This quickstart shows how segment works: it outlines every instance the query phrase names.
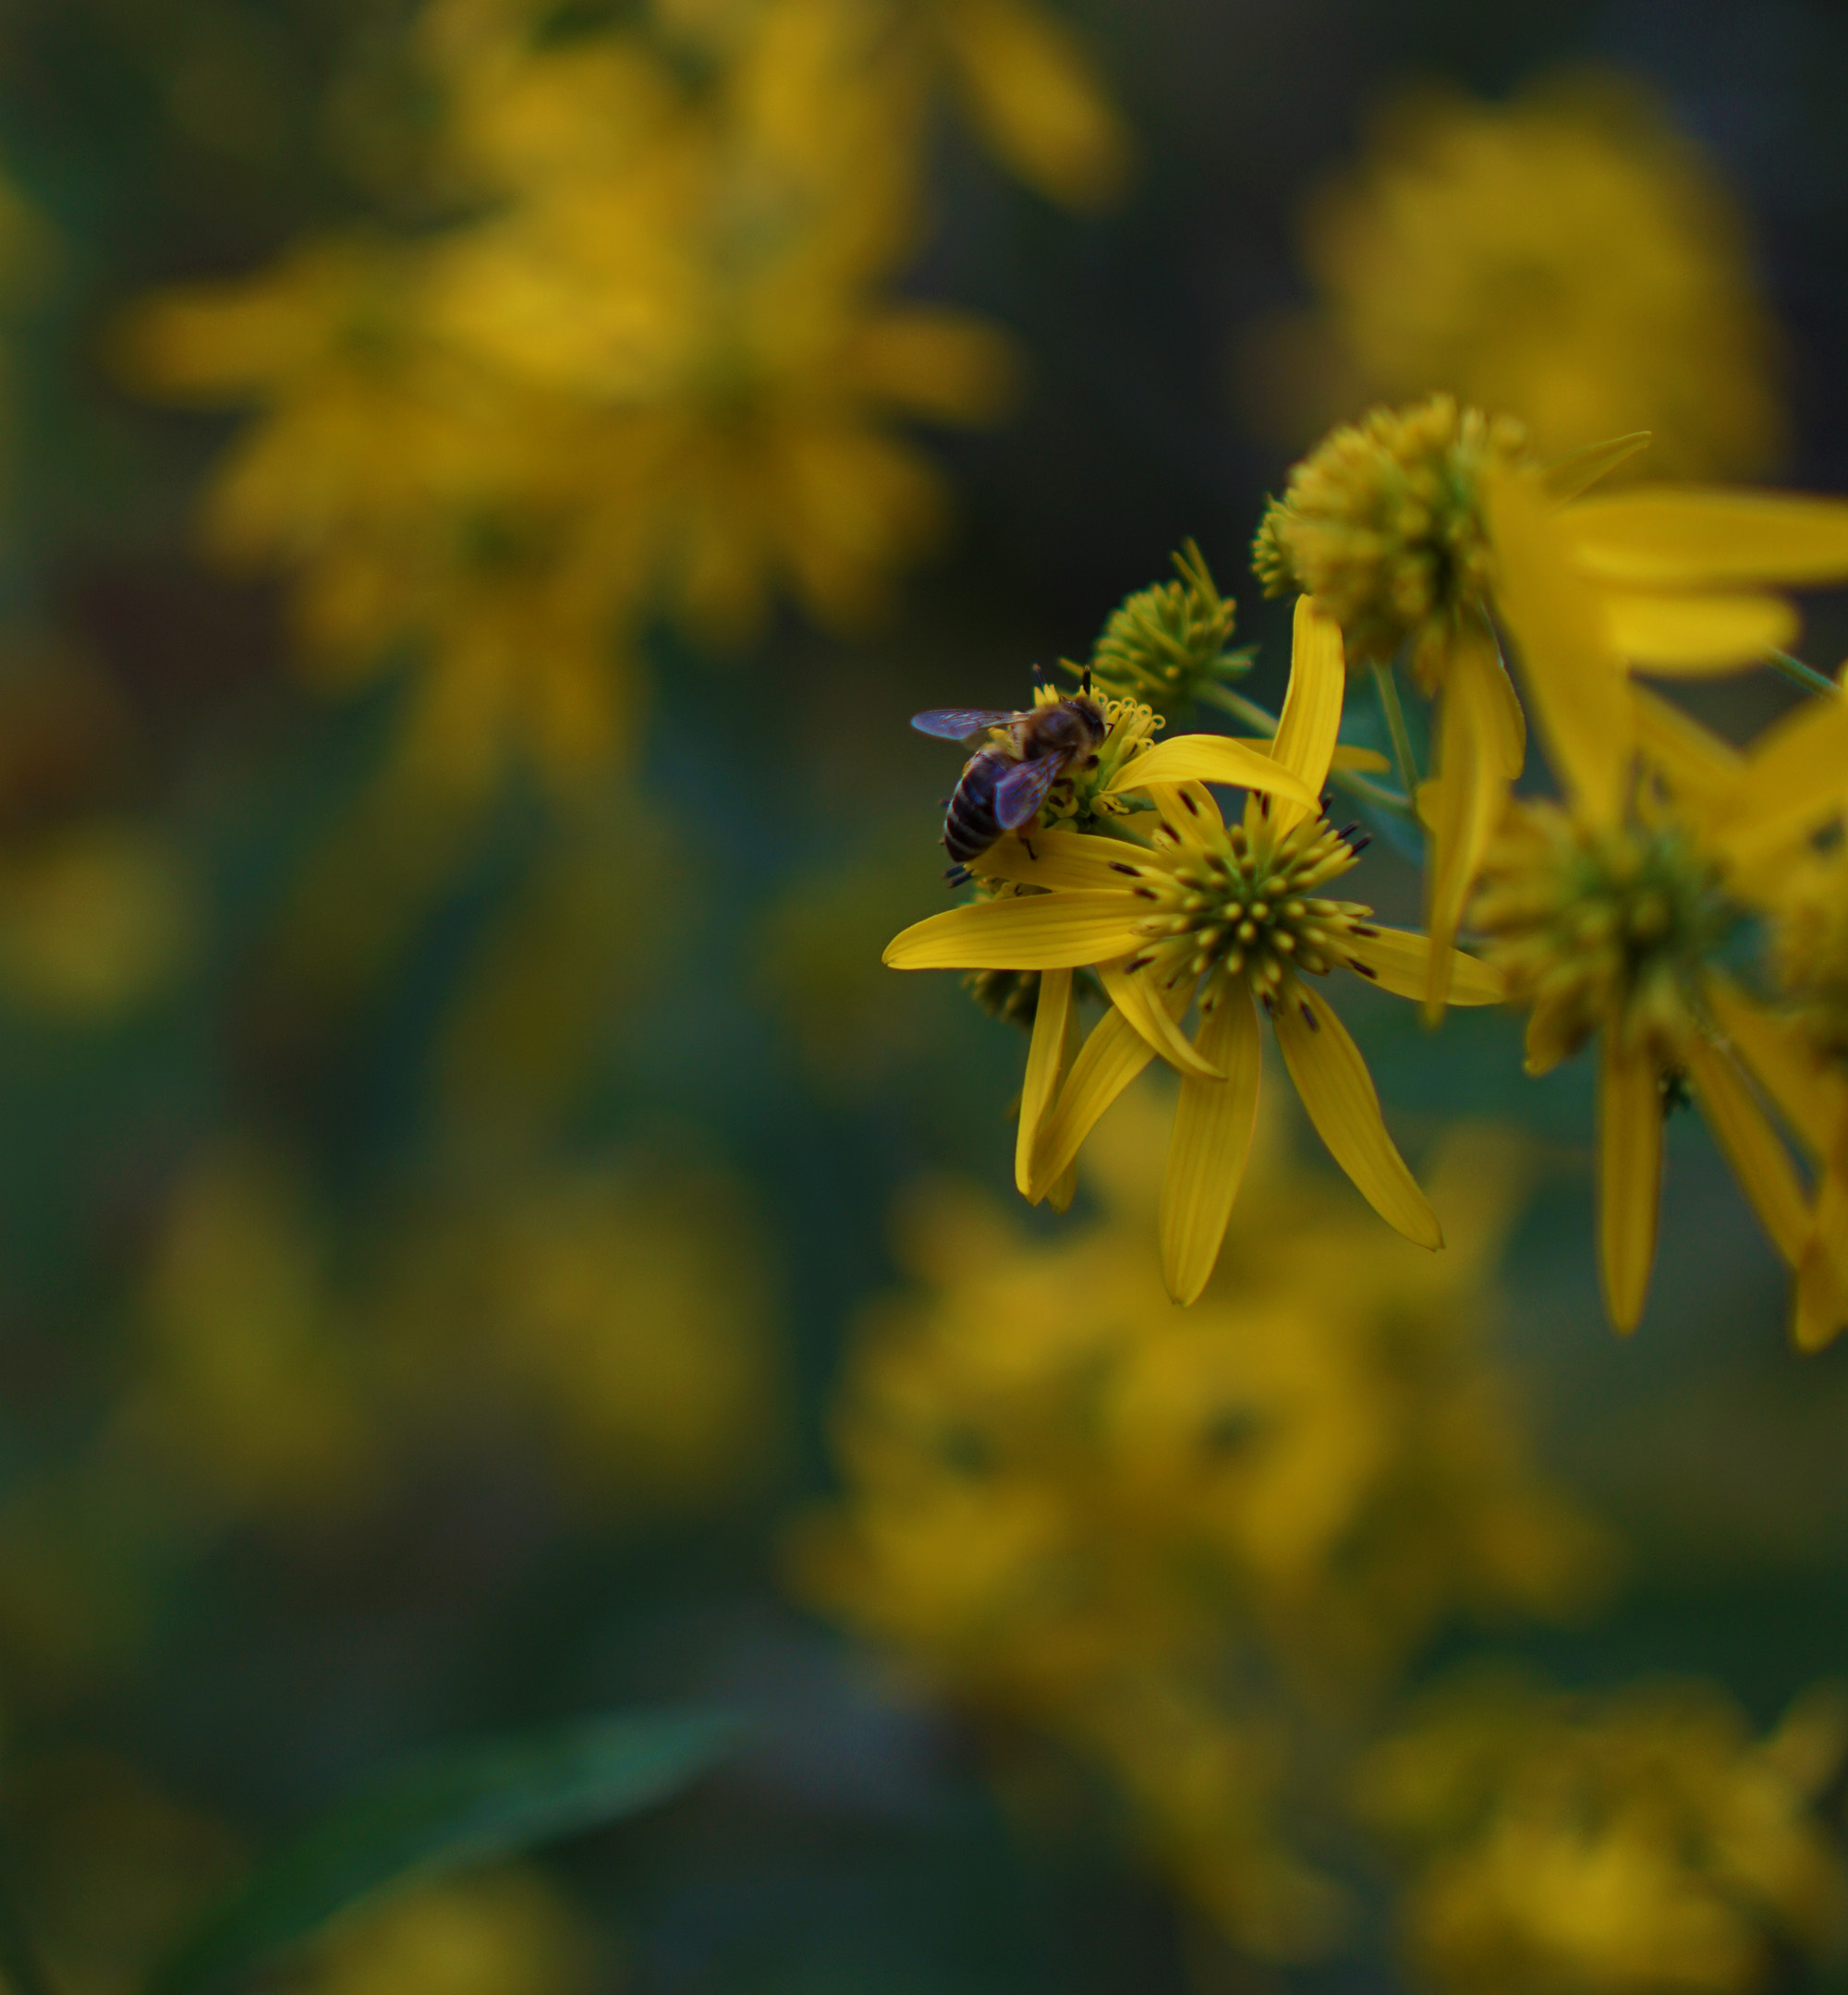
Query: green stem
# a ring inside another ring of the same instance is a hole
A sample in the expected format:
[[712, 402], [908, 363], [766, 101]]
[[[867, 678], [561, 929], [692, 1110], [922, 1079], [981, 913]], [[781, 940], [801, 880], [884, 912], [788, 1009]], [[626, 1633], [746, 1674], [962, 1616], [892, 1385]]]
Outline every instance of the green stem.
[[1774, 649], [1767, 652], [1767, 662], [1781, 675], [1806, 691], [1830, 696], [1840, 696], [1842, 689], [1835, 682], [1789, 653]]
[[[1331, 769], [1329, 783], [1375, 808], [1391, 812], [1423, 830], [1411, 799], [1381, 786], [1357, 772]], [[1274, 738], [1278, 724], [1276, 718], [1256, 702], [1223, 687], [1200, 687], [1195, 698], [1217, 705], [1268, 738]]]
[[1416, 764], [1392, 664], [1375, 662], [1371, 668], [1375, 686], [1386, 721], [1401, 783], [1408, 798], [1416, 798], [1419, 781]]

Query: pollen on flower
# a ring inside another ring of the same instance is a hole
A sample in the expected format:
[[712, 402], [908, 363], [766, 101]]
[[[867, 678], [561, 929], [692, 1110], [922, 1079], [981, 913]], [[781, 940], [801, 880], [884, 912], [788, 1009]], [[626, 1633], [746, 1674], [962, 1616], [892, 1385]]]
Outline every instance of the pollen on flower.
[[1140, 965], [1161, 965], [1173, 974], [1204, 975], [1212, 970], [1245, 979], [1261, 998], [1274, 998], [1289, 971], [1322, 975], [1342, 964], [1372, 976], [1343, 946], [1346, 936], [1371, 936], [1369, 906], [1323, 897], [1317, 890], [1350, 870], [1359, 855], [1348, 833], [1315, 819], [1274, 839], [1267, 832], [1254, 837], [1237, 821], [1198, 846], [1182, 848], [1168, 870], [1142, 869], [1152, 906], [1148, 927], [1153, 938], [1137, 960]]
[[1601, 1025], [1615, 1025], [1630, 1045], [1651, 1044], [1668, 1059], [1699, 1023], [1696, 979], [1734, 927], [1738, 913], [1722, 890], [1719, 867], [1676, 824], [1623, 826], [1609, 832], [1584, 825], [1554, 804], [1519, 803], [1489, 857], [1472, 918], [1488, 938], [1485, 955], [1503, 973], [1511, 1001], [1532, 1006], [1528, 1065], [1540, 1073], [1578, 1050]]
[[1340, 427], [1292, 470], [1284, 495], [1269, 505], [1254, 543], [1253, 566], [1269, 596], [1309, 592], [1342, 625], [1349, 666], [1391, 660], [1407, 639], [1418, 640], [1414, 661], [1429, 688], [1441, 674], [1441, 644], [1465, 609], [1486, 599], [1489, 581], [1489, 545], [1481, 510], [1482, 473], [1492, 465], [1522, 463], [1526, 455], [1526, 434], [1519, 422], [1459, 407], [1451, 395], [1438, 395], [1408, 409], [1375, 408], [1357, 425]]

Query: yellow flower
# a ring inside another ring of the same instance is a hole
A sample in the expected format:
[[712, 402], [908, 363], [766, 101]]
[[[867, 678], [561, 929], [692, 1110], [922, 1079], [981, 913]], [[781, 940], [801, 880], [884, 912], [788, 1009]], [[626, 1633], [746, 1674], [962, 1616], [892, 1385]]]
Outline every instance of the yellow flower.
[[1719, 959], [1763, 861], [1753, 858], [1768, 822], [1802, 822], [1839, 794], [1839, 777], [1818, 759], [1808, 802], [1784, 759], [1769, 754], [1749, 764], [1671, 709], [1628, 688], [1600, 634], [1597, 593], [1567, 563], [1538, 500], [1512, 480], [1495, 497], [1503, 613], [1535, 691], [1565, 804], [1516, 802], [1487, 858], [1473, 917], [1515, 1001], [1529, 1007], [1528, 1070], [1539, 1074], [1599, 1035], [1599, 1257], [1607, 1309], [1621, 1331], [1640, 1320], [1653, 1259], [1661, 1183], [1664, 1106], [1687, 1084], [1778, 1250], [1795, 1267], [1812, 1231], [1800, 1184], [1733, 1049], [1750, 1004], [1724, 978]]
[[1318, 194], [1305, 220], [1306, 257], [1333, 334], [1369, 392], [1397, 398], [1441, 383], [1466, 403], [1517, 413], [1541, 453], [1565, 452], [1590, 437], [1648, 429], [1657, 475], [1677, 478], [1752, 475], [1777, 457], [1784, 428], [1772, 372], [1773, 331], [1756, 296], [1743, 220], [1713, 168], [1640, 84], [1616, 77], [1551, 79], [1497, 106], [1429, 91], [1391, 108], [1359, 167]]
[[833, 1427], [844, 1495], [800, 1531], [793, 1551], [801, 1588], [933, 1690], [1076, 1753], [1125, 1796], [1137, 1842], [1241, 1947], [1270, 1959], [1323, 1952], [1338, 1935], [1339, 1893], [1299, 1842], [1296, 1826], [1317, 1804], [1316, 1769], [1343, 1755], [1362, 1708], [1438, 1630], [1460, 1616], [1568, 1612], [1599, 1574], [1602, 1541], [1535, 1467], [1511, 1393], [1479, 1334], [1485, 1281], [1518, 1202], [1519, 1163], [1509, 1144], [1476, 1130], [1448, 1144], [1437, 1165], [1459, 1238], [1443, 1258], [1377, 1238], [1370, 1221], [1280, 1150], [1275, 1117], [1257, 1137], [1266, 1160], [1234, 1221], [1220, 1275], [1194, 1311], [1173, 1310], [1149, 1281], [1142, 1193], [1162, 1137], [1154, 1117], [1118, 1116], [1096, 1145], [1105, 1218], [1054, 1240], [1025, 1237], [976, 1195], [942, 1186], [910, 1202], [900, 1236], [913, 1287], [870, 1314], [854, 1347]]
[[1847, 1900], [1841, 1855], [1824, 1814], [1848, 1735], [1840, 1695], [1819, 1691], [1799, 1700], [1772, 1736], [1757, 1741], [1730, 1697], [1706, 1684], [1667, 1684], [1597, 1697], [1559, 1695], [1514, 1675], [1487, 1675], [1432, 1694], [1400, 1733], [1375, 1747], [1362, 1765], [1358, 1797], [1363, 1817], [1404, 1846], [1415, 1865], [1402, 1912], [1402, 1933], [1415, 1970], [1447, 1995], [1550, 1995], [1562, 1989], [1621, 1995], [1643, 1989], [1740, 1995], [1764, 1988], [1791, 1961], [1833, 1952]]
[[[1526, 720], [1497, 651], [1495, 623], [1511, 615], [1503, 521], [1515, 516], [1523, 549], [1550, 532], [1550, 567], [1590, 585], [1574, 597], [1573, 643], [1547, 647], [1544, 670], [1522, 654], [1522, 688], [1544, 734], [1598, 745], [1611, 782], [1627, 768], [1631, 724], [1622, 687], [1625, 667], [1693, 675], [1736, 669], [1789, 642], [1796, 627], [1793, 609], [1773, 590], [1848, 578], [1848, 501], [1745, 491], [1655, 487], [1587, 497], [1588, 488], [1647, 439], [1623, 436], [1538, 467], [1527, 457], [1523, 432], [1439, 395], [1408, 411], [1375, 410], [1361, 426], [1339, 430], [1292, 472], [1284, 498], [1270, 505], [1258, 535], [1255, 561], [1270, 593], [1307, 590], [1341, 622], [1352, 659], [1385, 668], [1404, 647], [1425, 690], [1439, 699], [1434, 781], [1417, 801], [1429, 832], [1426, 924], [1436, 943], [1453, 941], [1485, 850], [1526, 757]], [[1441, 1004], [1448, 954], [1435, 951], [1428, 1009]], [[1525, 589], [1523, 614], [1540, 614], [1533, 588]]]
[[[1400, 994], [1424, 994], [1429, 948], [1425, 937], [1372, 925], [1368, 907], [1321, 892], [1355, 864], [1358, 850], [1324, 821], [1317, 796], [1331, 764], [1344, 676], [1339, 627], [1307, 597], [1298, 600], [1290, 690], [1270, 753], [1218, 736], [1183, 736], [1154, 746], [1128, 764], [1118, 787], [1150, 790], [1159, 804], [1149, 843], [1054, 831], [999, 841], [976, 868], [1034, 891], [953, 910], [908, 929], [889, 946], [884, 960], [899, 968], [1037, 969], [1049, 976], [1094, 966], [1113, 1007], [1078, 1054], [1034, 1143], [1029, 1198], [1062, 1177], [1095, 1121], [1153, 1055], [1167, 1059], [1184, 1077], [1161, 1215], [1164, 1276], [1176, 1300], [1193, 1301], [1210, 1276], [1244, 1170], [1258, 1097], [1260, 1004], [1308, 1113], [1331, 1151], [1382, 1217], [1423, 1246], [1441, 1246], [1441, 1229], [1387, 1133], [1366, 1064], [1334, 1011], [1304, 979], [1342, 967]], [[1453, 972], [1454, 1003], [1494, 1003], [1500, 979], [1460, 955]], [[1227, 827], [1205, 783], [1245, 785], [1250, 792], [1242, 821]], [[1191, 1043], [1178, 1024], [1198, 994], [1202, 1023]], [[1064, 1026], [1055, 1010], [1045, 1032], [1044, 1059]]]

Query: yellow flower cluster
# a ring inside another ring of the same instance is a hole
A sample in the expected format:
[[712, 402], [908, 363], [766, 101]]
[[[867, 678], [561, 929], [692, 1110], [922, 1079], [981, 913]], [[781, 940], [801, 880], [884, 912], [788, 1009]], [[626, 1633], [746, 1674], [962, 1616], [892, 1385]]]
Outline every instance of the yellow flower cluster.
[[1639, 83], [1598, 72], [1548, 79], [1493, 106], [1443, 92], [1421, 91], [1387, 109], [1360, 164], [1317, 192], [1305, 216], [1304, 252], [1337, 366], [1358, 393], [1399, 399], [1444, 386], [1477, 407], [1518, 412], [1543, 453], [1563, 451], [1589, 437], [1645, 427], [1655, 432], [1657, 473], [1678, 478], [1762, 473], [1779, 456], [1783, 423], [1775, 383], [1773, 331], [1757, 299], [1744, 222], [1712, 167]]
[[1258, 1138], [1266, 1162], [1234, 1223], [1219, 1276], [1193, 1312], [1174, 1311], [1150, 1282], [1140, 1203], [1158, 1130], [1121, 1114], [1098, 1147], [1110, 1216], [1057, 1243], [1027, 1241], [973, 1193], [942, 1187], [908, 1211], [902, 1249], [918, 1285], [877, 1312], [855, 1350], [834, 1427], [845, 1495], [796, 1539], [802, 1588], [939, 1692], [1056, 1744], [1108, 1774], [1148, 1852], [1246, 1950], [1281, 1958], [1324, 1950], [1338, 1932], [1338, 1890], [1297, 1842], [1292, 1814], [1322, 1762], [1418, 1648], [1458, 1617], [1553, 1612], [1576, 1603], [1601, 1570], [1603, 1540], [1534, 1467], [1504, 1380], [1480, 1344], [1483, 1281], [1516, 1203], [1516, 1158], [1500, 1138], [1464, 1133], [1438, 1170], [1460, 1238], [1448, 1258], [1368, 1244], [1366, 1223], [1290, 1162], [1272, 1119]]
[[522, 759], [556, 788], [578, 786], [627, 751], [640, 699], [628, 661], [647, 620], [665, 612], [717, 643], [748, 636], [782, 590], [831, 626], [863, 623], [940, 529], [946, 500], [939, 474], [900, 425], [991, 421], [1007, 405], [1016, 367], [1009, 341], [967, 313], [893, 298], [889, 286], [915, 244], [930, 83], [949, 73], [1003, 156], [1054, 195], [1078, 202], [1105, 197], [1126, 170], [1123, 133], [1072, 40], [1024, 0], [663, 0], [632, 26], [554, 32], [549, 6], [487, 0], [427, 0], [418, 46], [441, 109], [432, 172], [451, 219], [417, 232], [356, 231], [300, 242], [257, 275], [179, 288], [146, 300], [120, 333], [122, 366], [150, 394], [251, 411], [212, 484], [210, 543], [225, 561], [287, 576], [308, 662], [324, 683], [342, 687], [418, 658], [402, 762], [423, 783], [475, 795]]
[[[1654, 1257], [1665, 1113], [1691, 1091], [1770, 1238], [1795, 1271], [1794, 1336], [1815, 1348], [1848, 1323], [1848, 1072], [1844, 1072], [1848, 696], [1782, 651], [1797, 626], [1782, 589], [1848, 580], [1848, 502], [1725, 488], [1635, 486], [1606, 496], [1589, 489], [1647, 440], [1622, 437], [1540, 465], [1518, 430], [1442, 396], [1338, 431], [1294, 472], [1259, 529], [1256, 566], [1269, 590], [1297, 593], [1290, 691], [1269, 740], [1175, 734], [1114, 770], [1104, 787], [1120, 812], [1071, 829], [1059, 801], [1100, 758], [1053, 782], [1047, 805], [973, 859], [979, 900], [906, 929], [885, 952], [894, 966], [1040, 973], [1016, 1175], [1029, 1199], [1061, 1184], [1095, 1119], [1153, 1056], [1183, 1076], [1160, 1213], [1164, 1277], [1176, 1300], [1192, 1301], [1208, 1279], [1245, 1166], [1258, 1082], [1258, 1004], [1322, 1139], [1371, 1204], [1407, 1237], [1437, 1247], [1441, 1228], [1387, 1135], [1365, 1063], [1311, 979], [1341, 967], [1427, 1006], [1507, 1001], [1528, 1012], [1527, 1068], [1540, 1075], [1596, 1038], [1599, 1043], [1599, 1233], [1605, 1304], [1622, 1330], [1640, 1320]], [[1378, 928], [1366, 904], [1327, 896], [1360, 847], [1323, 817], [1331, 775], [1425, 833], [1429, 936]], [[1704, 676], [1769, 663], [1805, 687], [1803, 704], [1742, 752], [1635, 681], [1637, 674]], [[1349, 662], [1370, 663], [1403, 787], [1389, 793], [1335, 758]], [[1434, 772], [1418, 772], [1394, 673], [1401, 655], [1436, 703]], [[1532, 718], [1562, 798], [1513, 801]], [[1071, 1023], [1071, 975], [1094, 970], [1111, 1008], [1080, 1047]], [[1042, 736], [1004, 715], [979, 715], [1003, 761], [1043, 755]], [[1750, 918], [1773, 937], [1755, 986], [1740, 980], [1731, 950]], [[1484, 943], [1481, 960], [1452, 946], [1467, 911]], [[1245, 790], [1243, 815], [1227, 823], [1211, 785]], [[1817, 1182], [1805, 1186], [1791, 1145], [1807, 1151]], [[1269, 720], [1223, 688], [1222, 704]]]
[[1793, 1963], [1841, 1955], [1848, 1896], [1840, 1847], [1823, 1815], [1848, 1753], [1848, 1718], [1838, 1693], [1818, 1692], [1799, 1700], [1771, 1736], [1758, 1741], [1731, 1700], [1707, 1685], [1661, 1684], [1602, 1697], [1561, 1696], [1517, 1676], [1492, 1674], [1435, 1693], [1402, 1730], [1372, 1749], [1359, 1771], [1360, 1812], [1407, 1854], [1412, 1865], [1401, 1916], [1404, 1944], [1423, 1984], [1449, 1995], [1624, 1995], [1641, 1989], [1720, 1995], [1778, 1987]]
[[777, 1393], [760, 1243], [735, 1186], [708, 1173], [679, 1169], [537, 1167], [510, 1185], [446, 1186], [403, 1215], [378, 1266], [359, 1281], [334, 1278], [307, 1191], [274, 1155], [243, 1145], [204, 1161], [178, 1189], [149, 1289], [144, 1377], [128, 1424], [204, 1514], [291, 1515], [362, 1507], [419, 1461], [485, 1431], [531, 1447], [555, 1466], [565, 1490], [599, 1508], [639, 1513], [701, 1510], [764, 1466], [773, 1447]]

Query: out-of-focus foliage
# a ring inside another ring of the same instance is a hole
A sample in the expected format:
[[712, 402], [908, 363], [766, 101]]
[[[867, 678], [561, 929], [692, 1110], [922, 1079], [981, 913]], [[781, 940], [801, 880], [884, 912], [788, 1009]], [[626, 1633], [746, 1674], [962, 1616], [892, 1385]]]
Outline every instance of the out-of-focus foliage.
[[1653, 476], [1753, 475], [1775, 464], [1786, 446], [1775, 334], [1759, 302], [1745, 222], [1709, 161], [1634, 79], [1591, 72], [1541, 80], [1500, 105], [1427, 89], [1399, 100], [1379, 117], [1359, 164], [1319, 188], [1303, 213], [1303, 258], [1319, 300], [1316, 316], [1267, 328], [1252, 347], [1252, 395], [1281, 391], [1296, 442], [1376, 396], [1401, 401], [1439, 389], [1526, 423], [1542, 455], [1561, 453], [1609, 435], [1647, 428], [1655, 438], [1647, 467]]

